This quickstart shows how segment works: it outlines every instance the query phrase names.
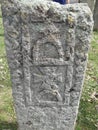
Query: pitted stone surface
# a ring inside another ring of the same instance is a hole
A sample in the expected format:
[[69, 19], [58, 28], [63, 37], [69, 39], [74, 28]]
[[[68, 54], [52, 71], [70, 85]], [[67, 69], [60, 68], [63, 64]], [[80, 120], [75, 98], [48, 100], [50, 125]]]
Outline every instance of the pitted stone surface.
[[80, 97], [83, 83], [85, 70], [87, 62], [87, 58], [93, 23], [92, 14], [90, 10], [86, 4], [80, 4], [68, 5], [64, 6], [57, 3], [46, 0], [20, 0], [5, 0], [2, 4], [2, 8], [3, 16], [5, 31], [5, 41], [6, 47], [9, 66], [11, 71], [12, 83], [13, 95], [15, 103], [17, 118], [19, 126], [19, 130], [73, 130], [78, 110]]

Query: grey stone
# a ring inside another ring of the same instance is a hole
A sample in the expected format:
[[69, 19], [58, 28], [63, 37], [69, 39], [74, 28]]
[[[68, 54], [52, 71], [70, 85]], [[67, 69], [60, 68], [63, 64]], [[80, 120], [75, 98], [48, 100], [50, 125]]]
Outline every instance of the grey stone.
[[75, 123], [77, 115], [79, 105], [79, 101], [83, 84], [88, 55], [89, 43], [90, 43], [93, 26], [92, 14], [90, 10], [86, 4], [71, 4], [64, 6], [58, 3], [46, 0], [20, 0], [5, 0], [2, 4], [3, 19], [5, 31], [5, 43], [9, 66], [11, 74], [13, 96], [15, 104], [17, 119], [19, 126], [19, 130], [73, 130]]
[[98, 0], [80, 0], [80, 3], [88, 3], [89, 6], [93, 13], [95, 6], [95, 2]]
[[98, 0], [96, 0], [96, 2], [94, 12], [94, 30], [98, 30]]
[[80, 0], [70, 0], [70, 2], [71, 4], [76, 3], [80, 2], [78, 1]]

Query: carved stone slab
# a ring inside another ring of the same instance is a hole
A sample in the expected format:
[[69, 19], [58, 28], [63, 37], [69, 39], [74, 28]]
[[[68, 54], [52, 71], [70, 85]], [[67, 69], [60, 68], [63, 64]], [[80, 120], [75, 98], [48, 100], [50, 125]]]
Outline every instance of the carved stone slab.
[[85, 70], [87, 62], [87, 58], [93, 23], [91, 11], [86, 4], [82, 4], [68, 5], [64, 6], [57, 3], [51, 1], [39, 0], [33, 0], [35, 1], [27, 0], [12, 0], [5, 0], [2, 4], [2, 8], [3, 16], [5, 31], [5, 41], [8, 60], [12, 80], [12, 84], [13, 96], [15, 104], [17, 119], [19, 126], [19, 130], [73, 130], [76, 119], [79, 103], [84, 77]]

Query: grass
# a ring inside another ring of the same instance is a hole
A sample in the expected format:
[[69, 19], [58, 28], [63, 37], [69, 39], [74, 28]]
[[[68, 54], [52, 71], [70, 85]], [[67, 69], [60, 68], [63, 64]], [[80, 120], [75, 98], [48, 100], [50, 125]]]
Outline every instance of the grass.
[[2, 22], [1, 11], [0, 13], [0, 130], [17, 130], [17, 126], [15, 113], [13, 105], [12, 95], [11, 92], [12, 94], [11, 88], [11, 84], [9, 70], [7, 64], [5, 49], [4, 42], [4, 31]]
[[98, 97], [96, 97], [95, 98], [94, 93], [98, 94], [98, 32], [94, 32], [92, 41], [90, 50], [89, 55], [89, 59], [87, 68], [85, 81], [84, 86], [84, 87], [81, 99], [79, 111], [77, 123], [76, 128], [76, 130], [98, 130]]
[[[98, 32], [94, 32], [92, 42], [90, 51], [89, 56], [88, 66], [87, 69], [85, 82], [83, 91], [80, 104], [79, 112], [75, 130], [98, 130], [98, 97], [94, 97], [94, 93], [96, 93], [98, 94], [98, 57]], [[12, 94], [11, 87], [10, 76], [7, 64], [6, 57], [4, 42], [4, 33], [2, 24], [2, 20], [1, 13], [0, 14], [0, 130], [17, 130], [17, 125], [15, 113], [13, 105]]]

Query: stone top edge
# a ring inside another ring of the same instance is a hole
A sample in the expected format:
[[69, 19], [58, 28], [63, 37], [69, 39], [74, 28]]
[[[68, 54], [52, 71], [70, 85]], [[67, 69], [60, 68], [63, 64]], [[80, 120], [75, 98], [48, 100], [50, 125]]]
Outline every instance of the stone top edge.
[[[24, 13], [26, 14], [33, 13], [34, 17], [38, 18], [43, 17], [44, 19], [45, 14], [50, 13], [51, 17], [52, 20], [53, 16], [52, 18], [53, 15], [55, 19], [56, 18], [57, 23], [58, 22], [62, 20], [64, 22], [65, 22], [67, 15], [71, 13], [71, 14], [74, 18], [79, 16], [79, 15], [83, 16], [87, 18], [87, 16], [90, 17], [91, 20], [88, 22], [93, 22], [92, 16], [93, 16], [91, 11], [90, 8], [89, 8], [87, 3], [80, 3], [70, 4], [62, 5], [56, 2], [54, 2], [51, 0], [4, 0], [2, 4], [2, 8], [4, 6], [5, 10], [8, 6], [8, 8], [13, 8], [11, 9], [10, 10], [10, 15], [11, 15], [15, 14], [12, 12], [14, 11], [13, 6], [19, 13], [20, 11], [23, 15]], [[54, 18], [53, 21], [55, 21]], [[36, 15], [37, 14], [39, 15]]]
[[89, 4], [85, 3], [81, 3], [69, 4], [63, 5], [58, 3], [51, 0], [32, 0], [34, 1], [30, 0], [19, 0], [21, 1], [17, 0], [13, 0], [23, 4], [24, 5], [35, 6], [40, 4], [46, 6], [44, 5], [50, 4], [56, 6], [60, 7], [58, 6], [65, 7], [68, 5], [74, 6], [76, 5], [80, 6], [79, 5], [83, 6], [87, 6]]
[[58, 3], [51, 0], [0, 0], [0, 4], [7, 4], [5, 3], [9, 4], [8, 3], [14, 4], [18, 4], [22, 6], [28, 6], [33, 8], [34, 7], [38, 6], [39, 5], [43, 6], [47, 7], [45, 6], [49, 7], [50, 5], [55, 8], [64, 8], [75, 7], [73, 8], [78, 7], [82, 7], [80, 8], [85, 7], [89, 8], [87, 3], [81, 3], [69, 4], [63, 5]]
[[87, 3], [80, 3], [70, 4], [62, 5], [56, 2], [54, 2], [51, 0], [0, 0], [2, 5], [7, 6], [10, 4], [11, 5], [13, 4], [14, 5], [19, 9], [23, 9], [27, 8], [25, 9], [30, 8], [31, 10], [35, 10], [37, 6], [38, 7], [42, 7], [45, 12], [46, 9], [46, 11], [50, 9], [51, 8], [53, 8], [51, 9], [55, 11], [53, 12], [62, 12], [62, 14], [66, 12], [66, 11], [79, 12], [84, 12], [89, 15], [90, 14], [92, 14], [91, 10], [89, 9], [91, 8], [89, 8]]

